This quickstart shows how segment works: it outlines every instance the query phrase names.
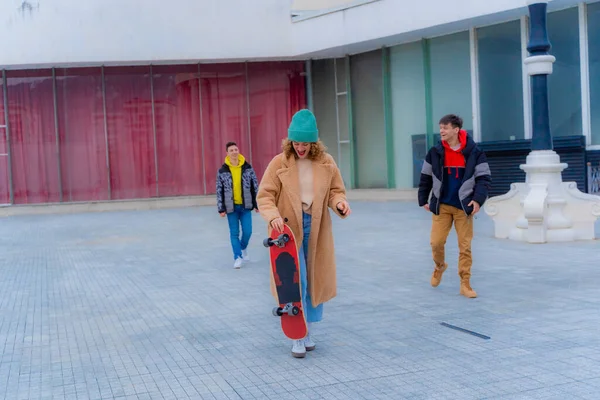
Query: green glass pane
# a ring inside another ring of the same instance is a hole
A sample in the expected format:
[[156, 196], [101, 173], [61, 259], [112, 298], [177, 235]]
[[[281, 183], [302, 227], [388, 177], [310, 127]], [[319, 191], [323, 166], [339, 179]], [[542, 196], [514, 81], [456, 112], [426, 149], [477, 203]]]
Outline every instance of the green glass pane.
[[319, 137], [328, 148], [328, 151], [338, 163], [337, 138], [336, 101], [335, 84], [334, 61], [332, 60], [321, 60], [313, 61], [312, 69], [313, 95], [314, 113], [317, 121], [319, 132]]
[[383, 100], [383, 80], [382, 57], [381, 50], [365, 53], [351, 57], [351, 76], [354, 130], [356, 137], [357, 177], [357, 188], [387, 188], [387, 168], [384, 113]]
[[421, 42], [414, 42], [390, 48], [390, 73], [391, 101], [393, 120], [396, 188], [401, 189], [413, 188], [417, 186], [421, 168], [427, 150], [425, 137], [426, 131], [426, 114], [425, 85], [422, 46]]
[[559, 136], [582, 135], [581, 83], [579, 41], [578, 10], [577, 7], [561, 11], [549, 13], [547, 17], [548, 32], [552, 47], [550, 53], [557, 58], [553, 66], [553, 73], [548, 77], [549, 108], [550, 128], [553, 136]]

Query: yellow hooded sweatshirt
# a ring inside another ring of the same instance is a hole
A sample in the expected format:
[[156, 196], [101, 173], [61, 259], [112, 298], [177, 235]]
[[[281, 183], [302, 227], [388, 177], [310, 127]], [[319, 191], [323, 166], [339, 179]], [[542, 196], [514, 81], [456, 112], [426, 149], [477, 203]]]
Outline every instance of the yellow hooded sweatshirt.
[[245, 162], [245, 158], [242, 154], [238, 154], [238, 166], [233, 166], [230, 160], [228, 155], [225, 159], [225, 164], [229, 166], [232, 176], [233, 186], [234, 204], [239, 205], [243, 204], [242, 191], [242, 182], [241, 178], [242, 172], [242, 167]]

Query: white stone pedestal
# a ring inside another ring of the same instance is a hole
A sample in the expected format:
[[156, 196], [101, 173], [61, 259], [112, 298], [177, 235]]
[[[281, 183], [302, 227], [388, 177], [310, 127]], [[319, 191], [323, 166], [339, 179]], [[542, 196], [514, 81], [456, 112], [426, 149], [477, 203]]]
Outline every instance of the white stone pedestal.
[[552, 149], [542, 151], [532, 151], [528, 156], [525, 164], [520, 166], [526, 173], [526, 183], [513, 183], [509, 192], [503, 195], [491, 198], [485, 203], [484, 210], [495, 221], [495, 238], [504, 238], [532, 243], [563, 242], [579, 240], [595, 240], [594, 224], [600, 215], [600, 196], [590, 195], [579, 191], [575, 182], [562, 182], [561, 172], [568, 166], [561, 162], [558, 155]]

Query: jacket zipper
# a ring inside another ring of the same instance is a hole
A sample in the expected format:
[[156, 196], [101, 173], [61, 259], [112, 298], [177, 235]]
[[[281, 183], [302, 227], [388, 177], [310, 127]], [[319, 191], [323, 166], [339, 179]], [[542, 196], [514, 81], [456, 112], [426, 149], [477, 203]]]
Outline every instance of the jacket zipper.
[[[461, 201], [459, 197], [460, 204], [461, 202], [461, 206], [463, 210], [463, 211], [467, 217], [468, 219], [469, 215], [466, 212], [466, 211], [463, 204], [462, 199]], [[462, 187], [462, 184], [461, 185]]]
[[[443, 190], [444, 175], [444, 154], [443, 152], [441, 156], [442, 172], [442, 177], [441, 181], [442, 185], [440, 192], [440, 198], [441, 196], [441, 190]], [[469, 215], [467, 214], [462, 201], [459, 197], [460, 204], [461, 202], [461, 207], [466, 216], [469, 217]], [[440, 200], [438, 197], [437, 211], [437, 215], [439, 215], [440, 204]], [[460, 188], [464, 182], [464, 178], [463, 176], [463, 181], [461, 181], [461, 185], [459, 188], [460, 191]], [[464, 154], [461, 150], [461, 153], [464, 158]]]
[[[467, 214], [462, 201], [459, 196], [459, 200], [461, 204], [461, 207], [467, 218], [469, 218], [469, 215]], [[462, 179], [461, 184], [459, 188], [459, 192], [460, 190], [460, 189], [464, 183], [464, 174]], [[466, 172], [466, 167], [467, 161], [465, 158], [465, 174]], [[464, 154], [462, 150], [461, 153], [463, 156], [464, 158]]]
[[[241, 172], [241, 176], [240, 177], [241, 181], [242, 201], [242, 205], [245, 209], [246, 206], [245, 201], [244, 194], [243, 175], [244, 171], [242, 168]], [[231, 184], [232, 190], [231, 195], [231, 199], [234, 204], [234, 210], [235, 208], [235, 202], [233, 190], [234, 185], [233, 180], [233, 175], [231, 171], [231, 168], [228, 166], [229, 171], [231, 179]]]
[[441, 184], [439, 196], [440, 196], [437, 200], [437, 215], [439, 215], [440, 205], [441, 197], [443, 188], [444, 176], [444, 158], [445, 156], [443, 151], [442, 150], [441, 159], [442, 171]]

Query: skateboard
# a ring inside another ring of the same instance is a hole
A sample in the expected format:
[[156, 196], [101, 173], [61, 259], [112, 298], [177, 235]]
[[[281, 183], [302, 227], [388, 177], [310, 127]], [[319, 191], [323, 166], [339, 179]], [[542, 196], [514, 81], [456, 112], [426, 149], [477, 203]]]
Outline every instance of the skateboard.
[[269, 249], [270, 257], [271, 270], [275, 283], [279, 306], [273, 309], [272, 314], [281, 318], [281, 325], [283, 333], [289, 338], [295, 340], [299, 340], [303, 338], [307, 335], [308, 331], [303, 308], [301, 295], [302, 291], [301, 284], [299, 259], [297, 247], [294, 235], [288, 225], [284, 223], [284, 229], [282, 233], [273, 228], [270, 237], [263, 240], [263, 245]]

